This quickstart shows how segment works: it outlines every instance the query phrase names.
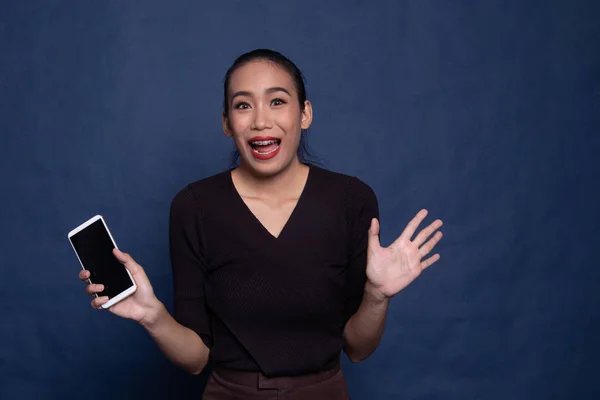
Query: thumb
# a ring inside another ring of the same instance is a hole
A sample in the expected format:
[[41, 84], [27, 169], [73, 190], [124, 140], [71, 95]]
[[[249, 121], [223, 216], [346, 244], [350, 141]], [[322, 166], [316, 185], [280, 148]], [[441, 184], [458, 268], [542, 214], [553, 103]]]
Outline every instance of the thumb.
[[127, 253], [125, 253], [114, 247], [113, 252], [114, 256], [116, 257], [118, 261], [125, 265], [126, 268], [134, 275], [145, 275], [143, 270], [141, 266], [135, 262], [135, 260]]
[[369, 228], [368, 235], [368, 247], [373, 250], [379, 249], [380, 247], [379, 235], [380, 227], [379, 222], [377, 218], [373, 218], [371, 221], [371, 224]]

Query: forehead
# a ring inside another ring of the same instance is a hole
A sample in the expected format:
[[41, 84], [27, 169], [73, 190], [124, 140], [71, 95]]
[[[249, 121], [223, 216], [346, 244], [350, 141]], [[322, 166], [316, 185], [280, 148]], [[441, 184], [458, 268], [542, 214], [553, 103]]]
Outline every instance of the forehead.
[[256, 60], [242, 66], [235, 70], [230, 77], [229, 90], [229, 94], [239, 91], [247, 91], [259, 94], [272, 87], [283, 87], [292, 93], [296, 92], [294, 83], [292, 77], [285, 69], [272, 62], [264, 60]]

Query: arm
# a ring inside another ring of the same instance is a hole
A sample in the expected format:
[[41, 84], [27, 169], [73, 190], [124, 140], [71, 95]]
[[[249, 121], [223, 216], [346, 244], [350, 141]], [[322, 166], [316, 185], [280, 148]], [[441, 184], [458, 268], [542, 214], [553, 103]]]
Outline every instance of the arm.
[[389, 300], [408, 285], [420, 275], [422, 271], [440, 259], [439, 253], [424, 260], [442, 237], [441, 231], [434, 233], [442, 224], [442, 220], [436, 220], [411, 240], [418, 226], [427, 214], [427, 210], [421, 210], [407, 226], [401, 235], [393, 244], [386, 248], [380, 246], [379, 239], [379, 222], [374, 218], [368, 232], [368, 244], [366, 270], [367, 281], [361, 303], [358, 310], [345, 325], [344, 333], [347, 343], [347, 354], [352, 361], [359, 361], [369, 356], [375, 349], [380, 342], [383, 331]]
[[349, 258], [347, 267], [345, 324], [343, 333], [344, 339], [344, 351], [352, 362], [359, 362], [365, 359], [374, 352], [381, 340], [385, 323], [389, 300], [381, 297], [367, 281], [366, 268], [369, 237], [368, 232], [371, 219], [379, 217], [378, 201], [374, 192], [369, 186], [357, 179], [352, 179], [349, 186], [347, 218], [351, 223], [349, 233]]
[[[132, 295], [107, 309], [118, 316], [136, 321], [147, 330], [165, 356], [175, 364], [192, 374], [199, 374], [206, 365], [209, 354], [209, 350], [197, 333], [175, 321], [155, 295], [144, 269], [129, 255], [114, 248], [113, 252], [115, 256], [131, 273], [137, 285], [137, 291]], [[88, 284], [86, 291], [91, 296], [104, 290], [103, 285], [99, 284]], [[106, 295], [94, 299], [91, 303], [93, 307], [97, 309], [109, 299]], [[79, 274], [79, 278], [85, 282], [89, 279], [90, 271], [82, 270]]]
[[[205, 299], [205, 289], [207, 264], [204, 258], [203, 236], [201, 218], [199, 212], [199, 204], [190, 186], [177, 193], [171, 204], [169, 232], [170, 256], [173, 276], [174, 294], [174, 312], [172, 317], [168, 314], [163, 306], [159, 307], [155, 317], [146, 327], [155, 340], [161, 340], [160, 346], [171, 349], [175, 348], [191, 352], [182, 359], [179, 353], [170, 360], [194, 374], [200, 373], [207, 364], [212, 343], [212, 325]], [[192, 368], [185, 368], [190, 365], [185, 361], [193, 361]]]
[[204, 287], [206, 279], [206, 264], [203, 256], [201, 234], [202, 227], [199, 218], [197, 201], [190, 188], [186, 187], [176, 195], [172, 202], [170, 211], [169, 234], [170, 257], [173, 276], [174, 292], [174, 315], [170, 315], [162, 303], [156, 300], [148, 317], [139, 322], [148, 332], [168, 359], [178, 366], [193, 374], [200, 374], [208, 362], [212, 340], [211, 329], [205, 299]]
[[359, 362], [365, 359], [373, 353], [379, 344], [382, 337], [389, 303], [389, 299], [378, 296], [367, 283], [365, 287], [363, 298], [357, 311], [346, 323], [344, 329], [344, 336], [345, 340], [344, 351], [352, 362]]
[[348, 201], [351, 206], [349, 220], [355, 221], [350, 237], [350, 244], [353, 251], [349, 260], [347, 288], [348, 292], [347, 307], [347, 321], [344, 326], [344, 350], [352, 362], [362, 361], [375, 351], [381, 340], [390, 299], [414, 280], [423, 270], [439, 260], [439, 253], [424, 260], [443, 235], [435, 231], [442, 226], [442, 220], [437, 220], [424, 229], [412, 241], [411, 238], [427, 214], [426, 210], [420, 211], [409, 223], [398, 239], [387, 248], [380, 245], [379, 238], [378, 202], [374, 193], [367, 185], [355, 181], [352, 189], [354, 201]]
[[168, 359], [176, 365], [192, 374], [197, 374], [201, 373], [208, 361], [210, 351], [201, 338], [192, 330], [178, 323], [168, 312], [162, 303], [158, 302], [155, 315], [147, 320], [139, 323], [145, 328]]

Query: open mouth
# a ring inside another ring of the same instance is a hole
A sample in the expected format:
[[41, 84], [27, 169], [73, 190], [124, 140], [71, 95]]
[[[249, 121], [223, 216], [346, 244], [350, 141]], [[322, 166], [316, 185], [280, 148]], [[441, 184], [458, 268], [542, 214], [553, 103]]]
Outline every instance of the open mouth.
[[282, 140], [276, 139], [270, 139], [268, 140], [253, 140], [248, 142], [253, 152], [259, 155], [268, 155], [273, 153], [278, 150]]

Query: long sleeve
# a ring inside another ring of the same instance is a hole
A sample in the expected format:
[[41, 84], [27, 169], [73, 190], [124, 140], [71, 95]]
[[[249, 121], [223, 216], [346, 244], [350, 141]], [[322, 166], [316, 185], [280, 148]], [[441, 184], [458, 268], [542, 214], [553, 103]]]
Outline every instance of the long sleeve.
[[174, 318], [180, 323], [196, 332], [208, 347], [212, 347], [212, 336], [210, 319], [205, 300], [206, 265], [202, 257], [200, 235], [200, 218], [197, 203], [190, 188], [186, 187], [176, 195], [171, 204], [169, 232], [170, 254], [173, 277], [174, 291]]
[[347, 268], [345, 322], [356, 312], [361, 303], [367, 278], [366, 273], [368, 238], [368, 231], [372, 218], [379, 218], [379, 211], [378, 202], [375, 194], [371, 187], [357, 178], [352, 178], [349, 183], [347, 205], [348, 205], [347, 216], [349, 223], [349, 256]]

